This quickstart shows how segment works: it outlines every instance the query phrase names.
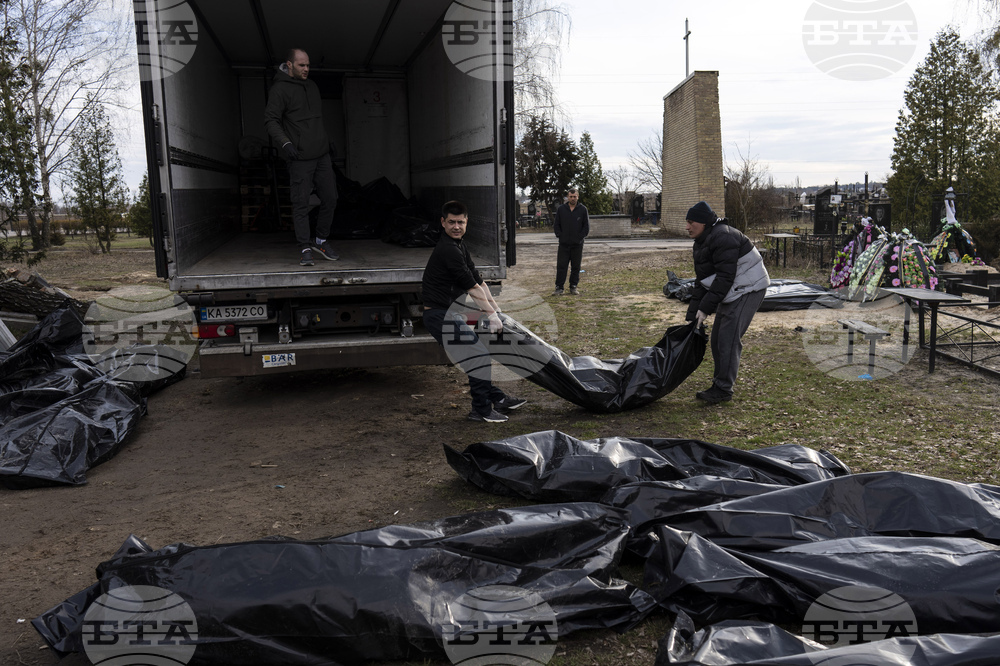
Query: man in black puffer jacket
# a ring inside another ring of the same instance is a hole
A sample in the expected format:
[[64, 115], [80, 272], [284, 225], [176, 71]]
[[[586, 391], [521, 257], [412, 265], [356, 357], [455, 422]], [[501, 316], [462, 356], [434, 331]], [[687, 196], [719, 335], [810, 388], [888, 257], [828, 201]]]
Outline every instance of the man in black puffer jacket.
[[[273, 81], [264, 115], [266, 129], [288, 163], [293, 222], [297, 241], [300, 247], [300, 265], [313, 266], [313, 249], [324, 260], [337, 260], [339, 256], [328, 241], [338, 197], [337, 187], [330, 154], [330, 144], [323, 122], [322, 103], [319, 89], [315, 82], [309, 80], [310, 62], [308, 54], [300, 49], [291, 49]], [[316, 229], [316, 238], [312, 237], [309, 218], [311, 194], [314, 188], [320, 201]]]
[[693, 250], [696, 280], [686, 318], [701, 325], [709, 315], [716, 314], [711, 336], [711, 347], [715, 368], [712, 387], [696, 393], [696, 397], [709, 403], [716, 403], [731, 400], [738, 372], [742, 348], [742, 337], [748, 328], [766, 293], [769, 277], [760, 254], [747, 237], [718, 218], [706, 202], [701, 201], [687, 212], [687, 228], [689, 236], [695, 239]]

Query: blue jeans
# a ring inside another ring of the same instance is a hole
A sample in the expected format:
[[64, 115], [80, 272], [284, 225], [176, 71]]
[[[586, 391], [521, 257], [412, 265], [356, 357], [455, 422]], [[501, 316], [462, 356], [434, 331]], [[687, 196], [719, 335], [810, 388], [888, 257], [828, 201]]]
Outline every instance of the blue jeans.
[[493, 408], [493, 404], [505, 398], [505, 393], [493, 385], [490, 377], [489, 352], [485, 345], [480, 341], [474, 330], [463, 321], [459, 315], [449, 314], [447, 310], [436, 308], [424, 311], [423, 316], [424, 326], [436, 341], [448, 350], [450, 345], [462, 343], [462, 357], [470, 360], [479, 359], [479, 363], [471, 363], [456, 359], [459, 366], [468, 376], [473, 411], [483, 416], [488, 415]]

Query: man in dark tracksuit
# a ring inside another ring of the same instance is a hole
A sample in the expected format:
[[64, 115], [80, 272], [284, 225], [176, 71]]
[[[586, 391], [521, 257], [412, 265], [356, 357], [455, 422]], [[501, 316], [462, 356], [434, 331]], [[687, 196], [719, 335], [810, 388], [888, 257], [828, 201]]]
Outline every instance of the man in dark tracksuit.
[[589, 215], [586, 206], [579, 203], [578, 189], [569, 189], [566, 202], [557, 209], [554, 224], [554, 232], [559, 240], [557, 259], [557, 269], [554, 296], [563, 295], [568, 265], [572, 264], [569, 276], [570, 294], [579, 295], [578, 285], [584, 240], [589, 233]]
[[[309, 56], [302, 49], [292, 49], [274, 78], [264, 115], [265, 128], [287, 161], [290, 178], [293, 219], [296, 239], [300, 247], [300, 265], [313, 266], [313, 249], [321, 258], [336, 261], [339, 257], [328, 240], [338, 197], [337, 187], [330, 154], [330, 143], [323, 123], [321, 98], [317, 84], [308, 79], [310, 68]], [[309, 218], [309, 200], [314, 187], [320, 202], [315, 239], [311, 237]]]
[[689, 236], [694, 238], [693, 252], [696, 280], [686, 318], [701, 325], [712, 313], [716, 315], [711, 335], [711, 348], [715, 367], [712, 387], [696, 394], [697, 398], [711, 404], [731, 400], [740, 362], [742, 347], [741, 340], [766, 294], [769, 278], [761, 256], [749, 239], [738, 230], [729, 226], [724, 219], [719, 219], [706, 202], [701, 201], [687, 212], [687, 228]]
[[426, 329], [468, 376], [472, 401], [472, 409], [467, 418], [472, 421], [503, 422], [507, 420], [506, 413], [524, 405], [528, 401], [510, 396], [492, 384], [489, 351], [465, 321], [462, 308], [453, 308], [459, 298], [467, 293], [483, 313], [487, 314], [490, 334], [502, 331], [503, 325], [499, 316], [500, 309], [479, 273], [463, 240], [467, 229], [468, 213], [466, 206], [462, 202], [452, 201], [444, 205], [441, 218], [442, 234], [426, 265], [422, 280], [423, 322]]

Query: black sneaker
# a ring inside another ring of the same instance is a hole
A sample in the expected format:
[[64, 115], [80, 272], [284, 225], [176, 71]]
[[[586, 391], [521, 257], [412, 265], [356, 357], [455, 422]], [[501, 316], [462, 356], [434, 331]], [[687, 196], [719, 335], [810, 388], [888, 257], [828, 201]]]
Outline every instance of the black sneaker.
[[314, 266], [315, 264], [313, 258], [312, 251], [308, 248], [301, 250], [300, 265], [305, 266]]
[[511, 396], [506, 396], [502, 399], [493, 403], [494, 410], [504, 413], [518, 409], [527, 403], [527, 400], [513, 397]]
[[554, 296], [561, 296], [564, 294], [564, 290], [561, 288], [556, 288], [551, 295]]
[[697, 392], [695, 397], [710, 404], [715, 404], [732, 400], [732, 394], [724, 392], [713, 385], [712, 387], [704, 391]]
[[320, 257], [332, 261], [339, 260], [339, 255], [334, 250], [331, 244], [327, 241], [323, 241], [323, 243], [313, 246]]
[[509, 418], [495, 410], [491, 410], [487, 415], [483, 415], [473, 410], [467, 415], [467, 419], [471, 421], [495, 423], [506, 422]]
[[575, 286], [571, 286], [570, 289], [570, 294], [573, 295], [580, 295], [580, 293], [579, 289]]

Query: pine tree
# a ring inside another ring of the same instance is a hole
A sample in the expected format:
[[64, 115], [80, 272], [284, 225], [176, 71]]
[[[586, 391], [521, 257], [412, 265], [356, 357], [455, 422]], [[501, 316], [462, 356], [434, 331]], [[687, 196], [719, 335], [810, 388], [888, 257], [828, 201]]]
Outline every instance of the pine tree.
[[130, 230], [139, 236], [148, 238], [153, 246], [153, 229], [148, 178], [148, 172], [143, 177], [135, 197], [129, 209], [128, 217]]
[[[27, 68], [16, 41], [8, 29], [0, 34], [0, 232], [9, 231], [21, 213], [28, 211], [34, 204], [34, 188], [37, 183], [31, 119], [23, 105], [24, 93], [27, 87]], [[27, 255], [21, 239], [11, 240], [0, 235], [0, 259], [21, 260]], [[45, 255], [36, 255], [36, 261]]]
[[599, 215], [612, 213], [612, 195], [608, 188], [608, 184], [600, 161], [597, 155], [593, 141], [589, 133], [585, 131], [582, 135], [579, 144], [579, 155], [577, 163], [577, 177], [576, 182], [579, 190], [580, 200], [587, 207], [590, 214]]
[[114, 140], [112, 128], [101, 103], [94, 96], [88, 96], [86, 108], [74, 133], [72, 182], [74, 202], [74, 210], [85, 227], [94, 230], [101, 253], [110, 253], [116, 229], [121, 223], [125, 208], [126, 192], [120, 159]]
[[[994, 201], [999, 182], [984, 182], [982, 171], [987, 165], [982, 158], [988, 154], [988, 146], [996, 140], [999, 92], [989, 81], [989, 76], [977, 51], [961, 41], [959, 34], [951, 27], [937, 34], [927, 57], [914, 73], [904, 94], [905, 107], [899, 113], [891, 163], [893, 171], [887, 186], [894, 205], [894, 218], [906, 225], [919, 237], [926, 240], [938, 230], [929, 218], [933, 194], [941, 195], [951, 185], [957, 192], [970, 192], [968, 218], [984, 219], [995, 214], [987, 202]], [[976, 186], [987, 190], [972, 191]]]
[[554, 214], [555, 209], [562, 200], [563, 195], [575, 179], [578, 156], [577, 147], [565, 131], [557, 128], [544, 117], [532, 116], [527, 120], [525, 133], [515, 150], [515, 173], [517, 187], [524, 189], [530, 188], [533, 197], [547, 207], [550, 214]]

